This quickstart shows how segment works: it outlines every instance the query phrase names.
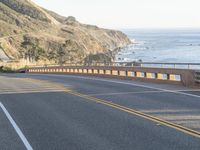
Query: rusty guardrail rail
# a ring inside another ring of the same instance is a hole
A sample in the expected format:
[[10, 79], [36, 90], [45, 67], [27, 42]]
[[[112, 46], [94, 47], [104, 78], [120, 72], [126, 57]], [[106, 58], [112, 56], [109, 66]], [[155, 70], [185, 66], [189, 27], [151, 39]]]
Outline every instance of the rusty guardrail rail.
[[[192, 69], [187, 67], [187, 68], [180, 69], [178, 68], [174, 68], [178, 65], [182, 65], [186, 66], [189, 65], [200, 66], [200, 64], [176, 63], [178, 64], [171, 63], [148, 63], [118, 62], [115, 62], [111, 63], [104, 63], [82, 64], [67, 64], [61, 65], [63, 66], [53, 64], [36, 66], [29, 66], [29, 68], [25, 71], [28, 73], [46, 73], [67, 74], [88, 75], [107, 77], [115, 78], [130, 79], [136, 80], [149, 81], [161, 83], [179, 84], [183, 84], [185, 86], [194, 86], [198, 85], [199, 82], [200, 84], [200, 72], [197, 70]], [[175, 67], [164, 68], [166, 67], [147, 67], [144, 65], [154, 65], [152, 64], [162, 65], [175, 65], [173, 66]]]
[[[200, 63], [165, 63], [149, 62], [96, 62], [94, 63], [66, 63], [61, 65], [64, 66], [117, 66], [134, 67], [138, 67], [155, 68], [165, 68], [182, 69], [199, 69], [200, 71]], [[46, 64], [44, 65], [33, 65], [28, 67], [44, 67], [61, 66], [57, 64]]]

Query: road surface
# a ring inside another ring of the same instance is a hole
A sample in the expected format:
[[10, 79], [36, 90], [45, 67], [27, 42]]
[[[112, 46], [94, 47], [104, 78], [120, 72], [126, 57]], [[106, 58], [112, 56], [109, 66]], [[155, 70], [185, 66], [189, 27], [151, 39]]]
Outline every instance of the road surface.
[[21, 150], [25, 149], [44, 150], [137, 150], [200, 150], [200, 89], [190, 89], [180, 86], [145, 83], [139, 82], [81, 76], [62, 75], [16, 74], [0, 74], [0, 149], [5, 150]]

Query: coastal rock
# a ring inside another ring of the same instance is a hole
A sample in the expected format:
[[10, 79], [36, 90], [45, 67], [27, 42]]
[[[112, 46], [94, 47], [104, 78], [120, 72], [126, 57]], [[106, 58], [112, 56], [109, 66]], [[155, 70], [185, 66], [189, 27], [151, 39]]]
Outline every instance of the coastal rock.
[[30, 0], [0, 0], [0, 39], [2, 52], [9, 58], [16, 61], [26, 60], [26, 64], [37, 63], [37, 62], [44, 63], [65, 63], [70, 62], [76, 63], [85, 61], [90, 55], [94, 56], [100, 54], [102, 56], [94, 58], [102, 58], [107, 59], [107, 54], [104, 58], [101, 54], [106, 54], [111, 51], [119, 47], [123, 47], [131, 43], [131, 42], [125, 34], [119, 31], [104, 29], [100, 28], [96, 26], [83, 24], [77, 21], [76, 18], [71, 16], [67, 17], [61, 16], [53, 12], [40, 7], [35, 4]]

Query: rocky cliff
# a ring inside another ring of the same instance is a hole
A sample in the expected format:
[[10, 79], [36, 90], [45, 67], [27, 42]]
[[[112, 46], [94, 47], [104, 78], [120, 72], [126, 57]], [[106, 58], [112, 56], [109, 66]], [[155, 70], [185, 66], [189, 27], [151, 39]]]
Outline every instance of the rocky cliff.
[[[64, 17], [59, 15], [54, 12], [45, 9], [40, 7], [35, 4], [30, 0], [0, 0], [0, 57], [1, 61], [9, 59], [13, 61], [16, 61], [21, 63], [25, 62], [29, 64], [40, 63], [56, 63], [81, 62], [88, 59], [91, 56], [100, 54], [101, 55], [109, 55], [111, 51], [112, 51], [119, 47], [123, 47], [131, 43], [127, 36], [123, 33], [119, 31], [104, 29], [100, 28], [96, 26], [88, 25], [80, 23], [73, 17]], [[97, 58], [106, 58], [104, 57], [94, 57]], [[2, 56], [5, 59], [1, 59]]]

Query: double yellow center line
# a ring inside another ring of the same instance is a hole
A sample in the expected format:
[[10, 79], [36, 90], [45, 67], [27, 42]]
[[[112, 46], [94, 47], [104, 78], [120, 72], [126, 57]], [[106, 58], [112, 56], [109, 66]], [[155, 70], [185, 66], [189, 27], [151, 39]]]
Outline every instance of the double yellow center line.
[[147, 114], [144, 113], [127, 107], [111, 102], [100, 99], [90, 96], [86, 95], [76, 92], [68, 90], [65, 90], [66, 93], [83, 98], [83, 99], [91, 101], [105, 105], [119, 110], [130, 114], [138, 116], [143, 118], [166, 126], [177, 130], [190, 135], [195, 137], [200, 138], [200, 132], [190, 129], [186, 127], [181, 126], [177, 124], [164, 120], [161, 119], [151, 115]]

